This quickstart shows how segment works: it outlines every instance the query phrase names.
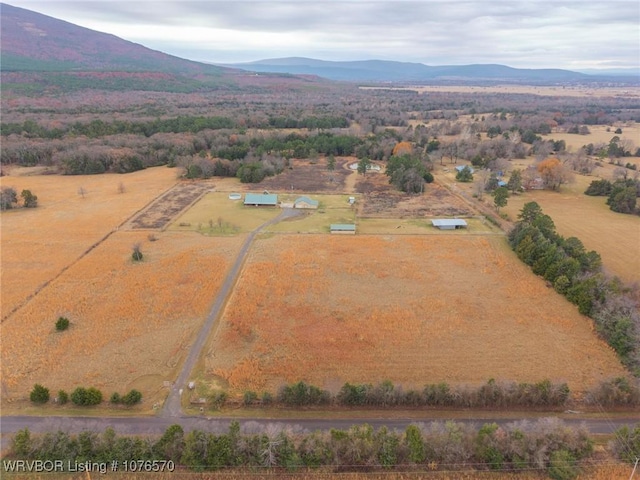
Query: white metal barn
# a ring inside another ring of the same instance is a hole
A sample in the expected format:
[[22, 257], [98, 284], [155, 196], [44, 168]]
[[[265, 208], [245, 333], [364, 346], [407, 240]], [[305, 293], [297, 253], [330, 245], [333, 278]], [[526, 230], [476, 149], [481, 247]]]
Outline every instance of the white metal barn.
[[462, 228], [466, 228], [468, 225], [466, 221], [462, 219], [435, 219], [431, 221], [433, 226], [442, 230], [452, 230]]

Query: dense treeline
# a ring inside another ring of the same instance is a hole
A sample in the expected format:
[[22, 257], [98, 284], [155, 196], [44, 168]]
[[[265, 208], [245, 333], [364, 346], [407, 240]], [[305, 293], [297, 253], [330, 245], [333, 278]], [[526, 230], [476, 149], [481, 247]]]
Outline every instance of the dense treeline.
[[[574, 478], [579, 471], [579, 462], [593, 455], [593, 443], [584, 427], [569, 428], [559, 419], [545, 418], [534, 422], [522, 421], [499, 425], [491, 422], [479, 428], [451, 421], [408, 426], [404, 431], [391, 431], [384, 427], [376, 429], [366, 424], [353, 426], [345, 430], [334, 429], [303, 434], [292, 433], [292, 428], [268, 427], [264, 433], [243, 433], [238, 421], [232, 422], [227, 433], [218, 434], [195, 430], [186, 433], [180, 425], [169, 426], [160, 438], [122, 436], [109, 429], [101, 434], [86, 431], [74, 436], [62, 431], [35, 435], [25, 428], [13, 436], [9, 458], [31, 460], [62, 461], [66, 463], [102, 462], [155, 461], [169, 461], [196, 471], [215, 470], [237, 467], [254, 468], [281, 468], [289, 471], [301, 469], [329, 468], [334, 472], [386, 469], [439, 470], [498, 470], [521, 471], [530, 470], [545, 471], [554, 478]], [[634, 454], [630, 447], [622, 444], [628, 431], [620, 432], [619, 454], [623, 459]]]
[[606, 179], [594, 180], [584, 192], [588, 196], [607, 196], [606, 202], [612, 211], [627, 214], [640, 213], [636, 206], [638, 197], [640, 197], [640, 181], [636, 179], [625, 178], [619, 179], [612, 182]]
[[552, 219], [543, 213], [536, 201], [525, 204], [519, 216], [520, 220], [509, 234], [509, 240], [512, 247], [521, 260], [532, 267], [533, 272], [544, 278], [560, 293], [577, 306], [580, 312], [592, 318], [599, 333], [617, 353], [624, 364], [636, 375], [640, 375], [640, 317], [637, 291], [625, 286], [618, 278], [610, 278], [602, 272], [600, 255], [593, 251], [586, 251], [581, 241], [574, 237], [564, 238], [557, 233]]
[[[199, 165], [204, 160], [227, 160], [240, 163], [231, 167], [219, 162], [216, 168], [234, 176], [242, 168], [241, 179], [253, 182], [283, 170], [281, 158], [314, 158], [318, 155], [354, 155], [361, 159], [388, 161], [397, 142], [410, 142], [415, 148], [413, 156], [423, 162], [470, 160], [478, 168], [493, 167], [497, 163], [533, 155], [541, 161], [555, 154], [566, 167], [581, 173], [590, 173], [605, 156], [613, 162], [632, 154], [637, 149], [628, 138], [618, 136], [623, 129], [613, 129], [610, 143], [588, 144], [578, 151], [568, 151], [565, 142], [545, 139], [552, 132], [588, 132], [587, 125], [640, 120], [640, 106], [620, 98], [550, 98], [532, 95], [431, 92], [427, 95], [411, 91], [363, 90], [354, 87], [325, 85], [312, 91], [287, 91], [257, 90], [204, 92], [189, 94], [142, 92], [131, 93], [79, 91], [68, 95], [63, 102], [46, 96], [36, 101], [13, 99], [3, 111], [1, 163], [6, 164], [53, 166], [68, 174], [127, 172], [155, 165], [197, 166], [187, 175], [194, 177], [211, 171], [217, 164]], [[415, 192], [421, 190], [421, 167], [417, 167], [393, 180], [400, 189]], [[281, 131], [292, 129], [299, 138], [289, 138]], [[331, 133], [331, 139], [318, 133]]]
[[[186, 132], [197, 133], [204, 130], [211, 130], [240, 128], [239, 123], [229, 117], [219, 116], [208, 117], [200, 116], [178, 116], [180, 117], [137, 122], [117, 120], [109, 122], [98, 119], [86, 123], [76, 122], [66, 127], [50, 128], [43, 126], [32, 120], [27, 120], [22, 123], [3, 123], [1, 127], [2, 136], [16, 134], [31, 138], [37, 137], [51, 139], [59, 139], [67, 135], [83, 135], [89, 138], [95, 138], [119, 134], [129, 134], [142, 135], [149, 137], [157, 133], [179, 133]], [[251, 125], [252, 128], [273, 128], [320, 129], [345, 128], [349, 126], [348, 120], [343, 117], [305, 117], [301, 118], [281, 117], [270, 117], [267, 122], [261, 122]]]

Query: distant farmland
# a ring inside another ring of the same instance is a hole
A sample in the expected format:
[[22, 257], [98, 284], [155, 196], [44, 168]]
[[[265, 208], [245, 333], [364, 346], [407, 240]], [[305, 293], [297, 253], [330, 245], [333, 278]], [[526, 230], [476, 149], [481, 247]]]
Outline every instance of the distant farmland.
[[420, 387], [427, 383], [446, 381], [455, 384], [478, 384], [490, 378], [532, 382], [547, 378], [567, 382], [573, 390], [584, 390], [611, 376], [625, 374], [614, 353], [594, 333], [589, 319], [578, 314], [574, 306], [550, 289], [510, 252], [503, 237], [453, 236], [361, 236], [336, 238], [324, 235], [285, 235], [259, 240], [254, 247], [238, 285], [231, 298], [205, 360], [207, 376], [211, 381], [227, 383], [232, 392], [274, 390], [283, 383], [304, 380], [335, 391], [345, 382], [374, 383], [387, 379], [407, 387]]

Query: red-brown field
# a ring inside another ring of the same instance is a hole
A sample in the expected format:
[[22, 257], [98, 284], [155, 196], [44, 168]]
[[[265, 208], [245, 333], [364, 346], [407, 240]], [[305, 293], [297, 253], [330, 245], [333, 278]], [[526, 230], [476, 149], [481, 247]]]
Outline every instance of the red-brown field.
[[[123, 392], [135, 387], [143, 392], [146, 407], [150, 408], [153, 400], [161, 400], [163, 381], [172, 380], [208, 310], [240, 243], [238, 238], [207, 237], [192, 233], [166, 232], [157, 235], [157, 241], [141, 243], [145, 259], [138, 263], [131, 262], [131, 244], [145, 239], [142, 233], [121, 231], [116, 233], [72, 266], [2, 324], [2, 370], [3, 402], [24, 399], [35, 383], [43, 383], [55, 394], [60, 388], [69, 391], [79, 386], [95, 386], [108, 395], [114, 391]], [[66, 332], [56, 332], [54, 323], [59, 316], [66, 316], [72, 324]]]
[[510, 252], [503, 237], [464, 237], [443, 235], [423, 237], [371, 236], [340, 237], [321, 235], [282, 235], [257, 241], [215, 335], [211, 339], [205, 363], [210, 380], [224, 379], [234, 393], [248, 389], [275, 391], [282, 383], [303, 380], [336, 391], [345, 381], [373, 383], [387, 379], [407, 387], [420, 387], [427, 383], [446, 381], [455, 384], [478, 384], [491, 378], [521, 381], [566, 381], [574, 391], [586, 389], [608, 377], [625, 373], [613, 351], [595, 336], [590, 319], [578, 314], [574, 306], [550, 289]]

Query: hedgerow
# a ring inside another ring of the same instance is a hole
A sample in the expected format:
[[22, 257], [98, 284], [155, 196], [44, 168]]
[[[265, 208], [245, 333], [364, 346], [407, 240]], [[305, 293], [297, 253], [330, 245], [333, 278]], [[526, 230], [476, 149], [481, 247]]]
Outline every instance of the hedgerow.
[[486, 424], [479, 429], [469, 425], [452, 421], [409, 425], [404, 431], [390, 430], [385, 427], [375, 429], [368, 424], [354, 425], [347, 429], [334, 429], [309, 433], [292, 433], [290, 428], [273, 426], [260, 433], [243, 433], [238, 422], [233, 421], [227, 433], [218, 434], [195, 430], [185, 433], [181, 425], [171, 425], [160, 438], [119, 436], [110, 428], [101, 434], [90, 432], [74, 435], [61, 431], [35, 435], [27, 429], [17, 432], [13, 437], [8, 458], [31, 460], [60, 460], [82, 457], [83, 462], [146, 460], [172, 461], [191, 470], [208, 471], [234, 467], [283, 469], [289, 471], [320, 468], [335, 472], [410, 469], [414, 471], [488, 469], [515, 471], [564, 471], [569, 467], [577, 473], [580, 461], [592, 456], [593, 446], [585, 427], [570, 428], [559, 419], [545, 418], [534, 422], [524, 421], [503, 424]]

